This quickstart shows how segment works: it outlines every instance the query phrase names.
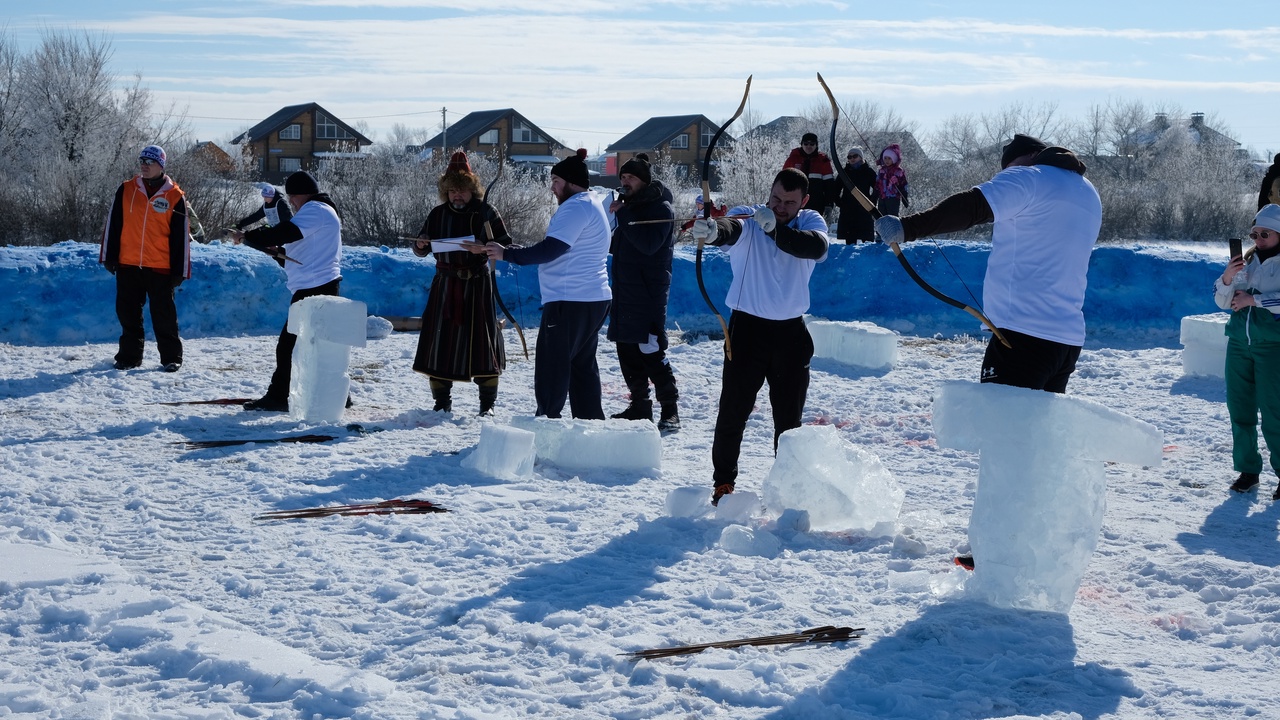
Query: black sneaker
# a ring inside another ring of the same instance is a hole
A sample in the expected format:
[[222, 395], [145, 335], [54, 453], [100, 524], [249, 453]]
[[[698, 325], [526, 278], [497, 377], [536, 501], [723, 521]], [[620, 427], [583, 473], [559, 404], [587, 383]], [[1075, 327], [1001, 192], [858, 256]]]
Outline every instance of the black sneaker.
[[970, 571], [974, 570], [974, 559], [972, 555], [961, 555], [954, 558], [953, 559], [954, 564], [965, 569]]
[[712, 505], [717, 507], [720, 500], [723, 496], [734, 493], [734, 483], [730, 482], [717, 485], [714, 489], [712, 499]]
[[673, 433], [681, 430], [681, 424], [676, 406], [672, 405], [669, 406], [663, 406], [657, 427], [661, 433]]
[[181, 368], [181, 362], [171, 362], [163, 365], [162, 367], [162, 371], [171, 373], [176, 372]]
[[1234, 483], [1230, 487], [1231, 490], [1240, 493], [1245, 493], [1255, 490], [1259, 483], [1259, 474], [1242, 472]]
[[142, 364], [139, 362], [127, 362], [119, 360], [114, 362], [113, 368], [117, 370], [126, 370], [138, 368]]
[[652, 422], [652, 402], [647, 400], [642, 401], [632, 401], [627, 408], [622, 411], [611, 416], [613, 419], [636, 420], [646, 420]]
[[287, 399], [279, 399], [268, 396], [245, 403], [243, 407], [246, 411], [264, 411], [287, 412], [289, 408]]

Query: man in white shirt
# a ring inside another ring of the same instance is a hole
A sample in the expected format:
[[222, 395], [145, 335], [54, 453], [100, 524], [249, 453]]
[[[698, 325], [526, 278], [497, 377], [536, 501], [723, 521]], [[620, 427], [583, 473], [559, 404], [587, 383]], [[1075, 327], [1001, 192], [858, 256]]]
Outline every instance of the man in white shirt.
[[567, 398], [574, 419], [604, 419], [599, 371], [596, 356], [599, 333], [609, 312], [612, 297], [606, 268], [611, 236], [609, 218], [602, 204], [588, 191], [589, 175], [585, 163], [586, 149], [581, 149], [551, 168], [551, 189], [559, 204], [542, 241], [521, 249], [491, 242], [473, 251], [486, 253], [490, 258], [520, 265], [538, 265], [540, 290], [543, 308], [536, 348], [534, 389], [538, 416], [560, 418]]
[[[334, 203], [327, 193], [321, 193], [314, 178], [306, 171], [297, 171], [286, 179], [285, 190], [294, 213], [290, 219], [282, 219], [278, 225], [253, 229], [247, 232], [235, 231], [231, 235], [235, 243], [242, 242], [273, 256], [286, 271], [286, 286], [292, 293], [290, 305], [310, 296], [324, 295], [339, 296], [341, 248], [341, 222]], [[245, 410], [287, 411], [293, 349], [296, 343], [296, 335], [288, 332], [287, 320], [276, 345], [276, 367], [265, 396], [244, 405]]]
[[876, 221], [876, 230], [883, 240], [901, 242], [965, 229], [981, 223], [994, 222], [991, 250], [983, 287], [984, 311], [1013, 347], [1008, 348], [993, 338], [988, 344], [982, 366], [980, 381], [1064, 393], [1085, 339], [1084, 303], [1089, 259], [1100, 229], [1102, 209], [1098, 193], [1084, 175], [1086, 167], [1071, 151], [1019, 133], [1004, 148], [1000, 172], [984, 184], [946, 198], [928, 210], [901, 219], [888, 215]]
[[828, 246], [827, 223], [817, 211], [803, 209], [808, 199], [808, 178], [796, 168], [787, 168], [776, 175], [767, 204], [730, 209], [729, 216], [753, 215], [750, 219], [709, 218], [696, 221], [692, 231], [698, 242], [725, 247], [730, 257], [732, 280], [726, 301], [732, 311], [728, 327], [727, 350], [722, 373], [722, 385], [712, 450], [714, 503], [734, 489], [743, 434], [761, 387], [767, 380], [774, 425], [774, 450], [781, 433], [800, 426], [809, 382], [813, 343], [802, 317], [811, 304], [808, 285], [815, 264], [826, 259]]

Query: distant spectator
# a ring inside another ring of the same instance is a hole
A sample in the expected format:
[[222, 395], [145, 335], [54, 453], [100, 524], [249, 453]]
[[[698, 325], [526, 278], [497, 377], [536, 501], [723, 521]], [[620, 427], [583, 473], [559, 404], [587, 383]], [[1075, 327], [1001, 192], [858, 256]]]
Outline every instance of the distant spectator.
[[823, 214], [835, 203], [835, 170], [831, 160], [826, 154], [818, 151], [818, 139], [816, 133], [808, 132], [803, 135], [800, 147], [793, 148], [782, 169], [793, 168], [800, 170], [808, 179], [809, 191], [809, 200], [807, 208]]
[[879, 167], [876, 177], [875, 193], [873, 198], [881, 215], [899, 216], [901, 210], [909, 208], [909, 189], [907, 176], [902, 166], [902, 156], [900, 146], [895, 143], [887, 146], [881, 153], [877, 163]]
[[116, 278], [116, 313], [122, 329], [114, 367], [121, 370], [139, 367], [142, 362], [145, 340], [142, 312], [143, 305], [150, 301], [150, 313], [162, 368], [167, 372], [177, 372], [183, 361], [183, 348], [179, 333], [174, 291], [191, 274], [189, 217], [184, 192], [164, 171], [166, 155], [162, 147], [150, 145], [140, 150], [139, 173], [123, 183], [116, 191], [101, 242], [100, 261]]
[[[874, 241], [873, 217], [855, 198], [850, 190], [841, 184], [837, 204], [840, 210], [836, 236], [848, 244], [855, 244], [860, 241], [869, 242]], [[877, 174], [864, 160], [861, 148], [854, 147], [847, 152], [847, 162], [843, 169], [859, 192], [868, 198], [872, 196]]]
[[235, 226], [235, 230], [244, 230], [258, 222], [265, 221], [266, 227], [273, 227], [291, 219], [293, 214], [288, 202], [283, 200], [280, 192], [272, 185], [263, 182], [260, 186], [260, 193], [264, 203], [254, 212], [238, 221]]

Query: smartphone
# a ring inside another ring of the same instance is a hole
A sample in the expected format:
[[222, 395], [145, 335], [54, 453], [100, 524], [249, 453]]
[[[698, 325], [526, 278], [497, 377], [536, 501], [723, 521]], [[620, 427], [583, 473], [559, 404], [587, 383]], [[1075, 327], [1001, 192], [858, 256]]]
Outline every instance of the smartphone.
[[1242, 257], [1242, 240], [1239, 238], [1229, 238], [1230, 248], [1230, 258]]

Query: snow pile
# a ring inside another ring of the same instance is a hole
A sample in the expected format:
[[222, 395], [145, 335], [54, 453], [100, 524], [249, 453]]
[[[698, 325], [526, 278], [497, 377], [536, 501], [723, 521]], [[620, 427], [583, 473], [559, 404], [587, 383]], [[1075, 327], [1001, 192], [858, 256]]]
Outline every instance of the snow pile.
[[820, 530], [851, 530], [882, 534], [896, 522], [905, 494], [877, 456], [842, 439], [836, 428], [831, 426], [806, 426], [784, 432], [779, 439], [777, 458], [763, 484], [764, 503], [775, 514], [788, 510], [802, 510], [808, 513], [812, 529]]

